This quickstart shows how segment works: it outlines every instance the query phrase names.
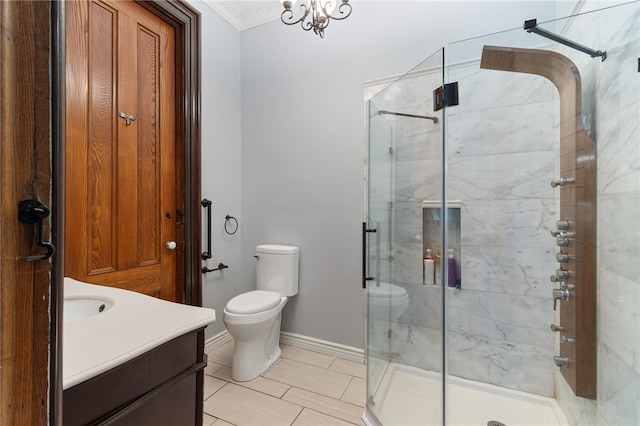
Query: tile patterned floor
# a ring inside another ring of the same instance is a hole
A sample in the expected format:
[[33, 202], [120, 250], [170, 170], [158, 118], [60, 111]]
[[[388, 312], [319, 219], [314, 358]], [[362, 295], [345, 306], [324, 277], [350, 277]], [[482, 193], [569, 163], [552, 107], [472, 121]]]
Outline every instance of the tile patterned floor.
[[226, 426], [230, 425], [245, 426], [338, 426], [363, 425], [361, 417], [365, 401], [366, 388], [365, 375], [365, 365], [282, 344], [282, 356], [270, 369], [252, 381], [236, 382], [231, 379], [231, 362], [234, 342], [229, 342], [208, 353], [208, 365], [205, 371], [204, 396], [204, 426]]

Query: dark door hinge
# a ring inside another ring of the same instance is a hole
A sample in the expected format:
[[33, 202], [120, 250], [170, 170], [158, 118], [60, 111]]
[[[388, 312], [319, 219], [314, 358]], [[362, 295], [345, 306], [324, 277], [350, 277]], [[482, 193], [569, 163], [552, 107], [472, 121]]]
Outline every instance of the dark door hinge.
[[434, 111], [439, 111], [445, 107], [454, 106], [459, 104], [458, 91], [458, 82], [452, 82], [444, 85], [437, 88], [433, 91], [433, 105]]

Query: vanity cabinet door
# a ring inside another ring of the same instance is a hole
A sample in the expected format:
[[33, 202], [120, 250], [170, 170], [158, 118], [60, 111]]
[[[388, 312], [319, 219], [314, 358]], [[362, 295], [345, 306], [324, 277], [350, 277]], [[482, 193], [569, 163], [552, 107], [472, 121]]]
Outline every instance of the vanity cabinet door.
[[64, 391], [63, 402], [64, 426], [105, 425], [157, 426], [162, 425], [180, 426], [185, 425], [198, 425], [202, 423], [203, 398], [203, 370], [206, 365], [204, 350], [204, 330], [197, 330], [174, 339], [137, 357], [130, 361]]

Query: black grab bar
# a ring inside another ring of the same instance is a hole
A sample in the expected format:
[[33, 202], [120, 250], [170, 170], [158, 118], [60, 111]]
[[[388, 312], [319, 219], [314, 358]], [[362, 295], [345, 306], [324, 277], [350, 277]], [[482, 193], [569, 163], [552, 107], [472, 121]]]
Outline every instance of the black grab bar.
[[201, 200], [201, 205], [207, 209], [207, 250], [200, 255], [203, 260], [212, 259], [212, 240], [211, 231], [212, 227], [211, 212], [212, 201], [206, 199]]

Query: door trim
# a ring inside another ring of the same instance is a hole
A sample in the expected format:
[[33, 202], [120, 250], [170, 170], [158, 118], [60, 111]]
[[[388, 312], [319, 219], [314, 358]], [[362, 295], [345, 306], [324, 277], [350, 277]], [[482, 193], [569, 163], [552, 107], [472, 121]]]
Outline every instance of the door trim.
[[53, 260], [50, 289], [50, 319], [49, 374], [49, 426], [62, 425], [63, 372], [62, 368], [63, 358], [62, 354], [63, 338], [62, 332], [63, 324], [62, 308], [64, 297], [63, 287], [65, 256], [65, 214], [66, 206], [65, 202], [66, 186], [65, 170], [66, 134], [66, 104], [65, 100], [66, 82], [65, 1], [51, 1], [51, 102], [52, 106], [51, 115], [52, 174], [52, 232], [51, 239], [57, 250]]
[[184, 296], [182, 301], [189, 305], [202, 306], [202, 282], [201, 263], [199, 255], [201, 251], [201, 213], [200, 200], [201, 196], [200, 135], [200, 14], [185, 2], [178, 0], [163, 0], [141, 1], [135, 0], [141, 5], [174, 26], [176, 33], [176, 76], [177, 110], [176, 131], [177, 135], [182, 135], [184, 144], [182, 153], [177, 153], [177, 158], [181, 154], [182, 158], [178, 160], [184, 170], [178, 175], [184, 177], [184, 181], [179, 181], [177, 186], [183, 190], [184, 199], [178, 201], [177, 206], [182, 206], [183, 220], [184, 258], [178, 257], [176, 274], [184, 278]]

